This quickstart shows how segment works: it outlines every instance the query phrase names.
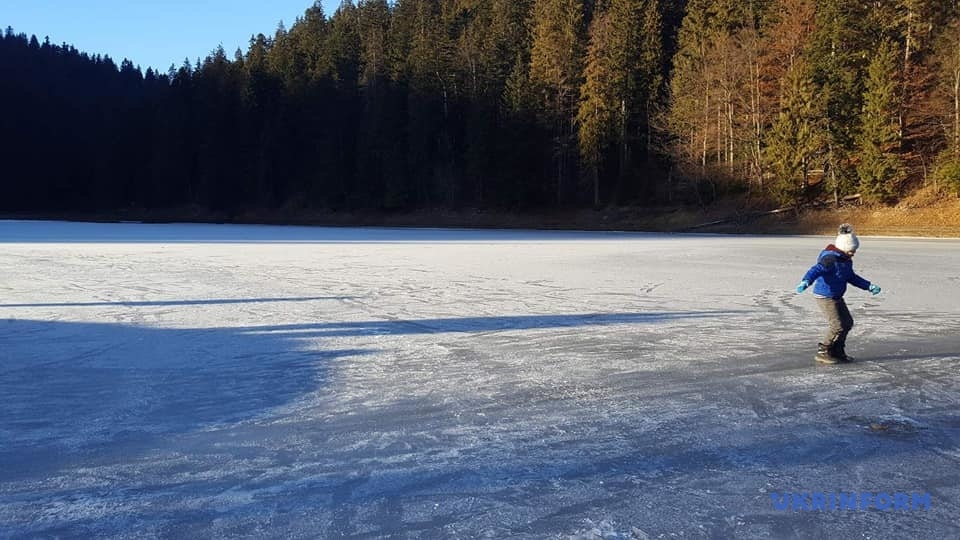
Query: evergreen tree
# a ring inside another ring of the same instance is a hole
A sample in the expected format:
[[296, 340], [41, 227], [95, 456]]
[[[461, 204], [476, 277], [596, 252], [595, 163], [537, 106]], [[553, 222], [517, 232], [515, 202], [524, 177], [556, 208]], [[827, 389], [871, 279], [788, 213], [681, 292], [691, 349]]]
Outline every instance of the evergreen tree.
[[933, 148], [939, 152], [935, 162], [936, 168], [933, 175], [934, 189], [938, 191], [945, 187], [960, 195], [960, 18], [953, 18], [936, 38], [935, 56], [928, 61], [936, 77], [933, 92], [927, 105], [927, 112], [930, 116], [930, 123], [939, 129], [938, 145]]
[[855, 167], [856, 140], [860, 129], [860, 115], [863, 105], [863, 82], [865, 69], [866, 45], [869, 35], [861, 26], [866, 17], [861, 5], [840, 0], [818, 0], [815, 24], [808, 51], [814, 78], [819, 87], [824, 109], [824, 137], [827, 148], [826, 176], [829, 188], [833, 190], [835, 202], [842, 195], [854, 192], [858, 187], [859, 182]]
[[358, 86], [361, 68], [361, 53], [357, 9], [349, 0], [345, 0], [331, 18], [325, 47], [332, 60], [334, 70], [332, 74], [335, 96], [332, 101], [330, 123], [338, 132], [329, 150], [334, 160], [331, 204], [336, 207], [348, 206], [361, 199], [358, 175], [359, 120], [362, 114], [362, 108]]
[[769, 132], [766, 149], [768, 165], [775, 178], [772, 188], [777, 200], [782, 204], [798, 204], [804, 201], [809, 185], [809, 174], [822, 150], [819, 125], [821, 115], [818, 109], [814, 85], [806, 63], [802, 57], [797, 59], [787, 72], [782, 93], [780, 110]]
[[636, 82], [635, 94], [641, 107], [637, 127], [640, 132], [647, 159], [651, 150], [653, 135], [651, 130], [653, 119], [664, 97], [663, 88], [666, 65], [664, 45], [664, 27], [662, 9], [660, 0], [647, 0], [644, 5], [639, 33], [639, 47], [637, 65], [634, 74]]
[[893, 196], [905, 176], [899, 152], [898, 104], [897, 95], [899, 73], [897, 48], [891, 40], [884, 40], [875, 52], [868, 68], [862, 118], [862, 130], [858, 138], [860, 161], [857, 167], [861, 190], [864, 196], [873, 201], [887, 201]]
[[[579, 130], [579, 146], [582, 159], [589, 173], [592, 186], [593, 206], [600, 206], [600, 171], [604, 157], [609, 147], [623, 130], [626, 102], [626, 80], [625, 58], [629, 53], [622, 48], [622, 42], [618, 42], [614, 33], [613, 15], [609, 11], [604, 11], [594, 16], [590, 29], [590, 38], [585, 71], [585, 81], [581, 87], [581, 99], [577, 120]], [[637, 43], [629, 39], [630, 44]]]
[[665, 128], [672, 140], [670, 150], [678, 166], [698, 163], [701, 175], [705, 175], [706, 159], [706, 129], [704, 123], [704, 110], [708, 108], [705, 79], [707, 45], [707, 13], [702, 1], [692, 0], [687, 4], [687, 10], [678, 33], [677, 51], [673, 58], [673, 68], [670, 79], [670, 104]]
[[506, 82], [514, 72], [518, 62], [527, 67], [529, 62], [531, 34], [529, 26], [533, 0], [492, 0], [491, 11], [491, 22], [485, 33], [490, 39], [490, 63], [495, 93], [504, 90], [506, 86]]
[[490, 35], [494, 15], [491, 2], [477, 2], [454, 5], [446, 19], [450, 20], [451, 31], [450, 39], [455, 40], [452, 55], [451, 68], [455, 73], [454, 81], [462, 81], [461, 99], [463, 103], [462, 119], [458, 119], [463, 125], [462, 146], [462, 167], [458, 203], [475, 207], [482, 206], [488, 178], [496, 173], [490, 163], [495, 158], [492, 154], [492, 145], [497, 122], [496, 97], [501, 93], [495, 80], [495, 59], [494, 38]]
[[304, 58], [303, 63], [306, 71], [305, 75], [311, 80], [315, 81], [332, 77], [334, 70], [334, 60], [330, 50], [326, 46], [326, 40], [329, 29], [329, 23], [324, 12], [320, 1], [316, 0], [305, 12], [303, 17], [290, 32], [296, 35], [299, 52]]
[[374, 90], [379, 84], [385, 84], [389, 74], [388, 53], [388, 43], [387, 38], [390, 26], [390, 8], [385, 0], [360, 0], [356, 11], [362, 66], [360, 81], [361, 85], [369, 90]]
[[394, 90], [390, 75], [391, 70], [388, 37], [391, 21], [390, 8], [385, 0], [360, 0], [356, 12], [360, 51], [360, 93], [362, 97], [362, 109], [358, 137], [357, 153], [358, 165], [357, 189], [354, 193], [358, 196], [357, 204], [367, 207], [397, 209], [406, 207], [410, 202], [411, 194], [406, 183], [406, 140], [403, 129], [404, 121], [407, 117], [404, 96]]
[[332, 60], [333, 68], [332, 76], [341, 90], [350, 91], [356, 89], [360, 74], [360, 42], [357, 9], [349, 0], [345, 0], [334, 14], [329, 24], [330, 29], [327, 36], [325, 47]]
[[642, 144], [645, 150], [649, 143], [651, 107], [659, 95], [662, 73], [662, 29], [658, 2], [654, 0], [643, 3], [626, 0], [612, 0], [609, 5], [593, 17], [578, 119], [581, 154], [593, 181], [593, 205], [600, 205], [600, 169], [605, 159], [612, 161], [608, 155], [611, 149], [616, 149], [616, 171], [612, 175], [617, 181], [612, 196], [619, 201], [624, 195], [624, 183], [633, 171], [633, 155], [635, 146]]
[[271, 73], [279, 77], [286, 85], [291, 86], [295, 85], [301, 77], [305, 70], [305, 64], [302, 57], [298, 53], [298, 46], [296, 42], [296, 36], [288, 32], [284, 23], [280, 21], [275, 31], [267, 57], [267, 62]]
[[567, 183], [573, 164], [571, 157], [573, 122], [582, 66], [582, 42], [583, 4], [581, 0], [534, 0], [532, 14], [532, 44], [529, 75], [532, 87], [539, 96], [540, 111], [545, 122], [550, 125], [553, 132], [556, 199], [558, 205], [566, 202]]
[[452, 203], [454, 180], [451, 176], [450, 163], [449, 134], [444, 126], [449, 118], [454, 82], [450, 65], [450, 46], [441, 23], [439, 0], [413, 0], [414, 8], [408, 58], [406, 57], [408, 92], [407, 100], [408, 154], [412, 175], [417, 184], [417, 199], [428, 206], [442, 202], [448, 204]]

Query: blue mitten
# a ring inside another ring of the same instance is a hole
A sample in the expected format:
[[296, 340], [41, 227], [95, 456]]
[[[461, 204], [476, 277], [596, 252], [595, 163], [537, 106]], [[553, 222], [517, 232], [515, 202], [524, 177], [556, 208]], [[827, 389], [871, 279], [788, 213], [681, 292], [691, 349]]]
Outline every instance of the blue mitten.
[[878, 286], [874, 284], [873, 284], [869, 286], [869, 292], [875, 295], [879, 294], [881, 292], [881, 288]]
[[805, 291], [810, 285], [810, 283], [806, 280], [802, 280], [798, 285], [796, 289], [797, 293], [801, 293]]

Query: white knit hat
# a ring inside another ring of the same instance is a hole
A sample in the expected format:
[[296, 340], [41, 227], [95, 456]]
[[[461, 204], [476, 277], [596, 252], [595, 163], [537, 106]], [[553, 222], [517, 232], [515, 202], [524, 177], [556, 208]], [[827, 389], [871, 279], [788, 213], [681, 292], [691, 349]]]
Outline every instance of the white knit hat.
[[834, 245], [841, 250], [845, 252], [849, 252], [857, 250], [860, 243], [858, 238], [854, 233], [852, 225], [845, 223], [840, 226], [838, 232]]

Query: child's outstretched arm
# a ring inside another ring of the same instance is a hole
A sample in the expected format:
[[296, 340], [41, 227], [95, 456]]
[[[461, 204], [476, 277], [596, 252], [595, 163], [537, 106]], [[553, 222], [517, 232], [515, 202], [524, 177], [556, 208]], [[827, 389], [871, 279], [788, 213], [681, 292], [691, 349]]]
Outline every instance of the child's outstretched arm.
[[870, 290], [871, 282], [865, 279], [854, 272], [851, 271], [848, 279], [848, 283], [857, 287], [864, 290]]
[[807, 271], [800, 282], [797, 287], [797, 293], [801, 293], [809, 287], [813, 282], [827, 271], [827, 269], [822, 262], [818, 262]]
[[864, 278], [853, 272], [851, 272], [848, 283], [864, 290], [868, 291], [874, 295], [881, 293], [881, 288], [877, 285], [872, 283]]

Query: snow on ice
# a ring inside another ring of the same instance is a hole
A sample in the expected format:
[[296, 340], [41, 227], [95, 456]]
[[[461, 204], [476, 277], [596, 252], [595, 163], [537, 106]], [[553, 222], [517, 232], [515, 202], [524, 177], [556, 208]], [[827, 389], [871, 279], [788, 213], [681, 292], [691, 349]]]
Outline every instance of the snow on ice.
[[[254, 537], [607, 538], [958, 537], [960, 524], [960, 241], [865, 237], [856, 258], [857, 272], [884, 287], [877, 298], [854, 288], [846, 296], [856, 321], [847, 350], [862, 361], [852, 365], [816, 366], [812, 358], [824, 324], [810, 294], [796, 295], [794, 285], [830, 238], [810, 237], [120, 224], [3, 221], [0, 232], [0, 537]], [[929, 510], [777, 511], [770, 493], [929, 493]]]

